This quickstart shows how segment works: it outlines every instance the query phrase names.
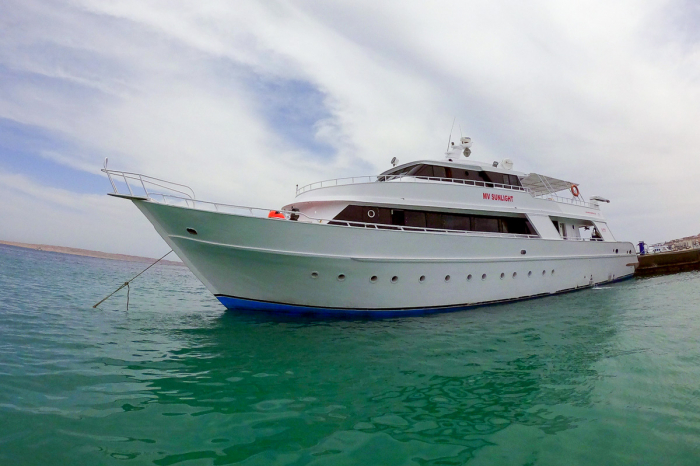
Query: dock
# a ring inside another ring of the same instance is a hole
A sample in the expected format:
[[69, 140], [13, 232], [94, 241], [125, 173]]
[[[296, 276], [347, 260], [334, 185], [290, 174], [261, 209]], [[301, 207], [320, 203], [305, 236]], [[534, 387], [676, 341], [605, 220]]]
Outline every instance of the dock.
[[696, 248], [677, 251], [638, 255], [639, 266], [635, 269], [635, 276], [644, 276], [670, 274], [694, 270], [700, 270], [700, 249]]

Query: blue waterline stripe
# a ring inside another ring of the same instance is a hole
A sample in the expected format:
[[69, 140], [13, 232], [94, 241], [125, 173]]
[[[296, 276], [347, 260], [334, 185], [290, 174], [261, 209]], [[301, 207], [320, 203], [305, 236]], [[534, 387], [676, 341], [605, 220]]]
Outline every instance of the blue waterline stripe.
[[452, 306], [405, 308], [369, 309], [334, 308], [296, 305], [266, 301], [254, 300], [219, 294], [215, 295], [228, 310], [250, 310], [277, 313], [290, 314], [324, 315], [329, 316], [362, 316], [385, 317], [408, 316], [461, 311], [484, 306], [501, 304], [522, 301], [588, 289], [598, 286], [619, 282], [633, 278], [633, 274], [594, 285], [568, 289], [552, 293], [544, 293], [525, 297], [491, 301], [474, 304], [463, 304]]

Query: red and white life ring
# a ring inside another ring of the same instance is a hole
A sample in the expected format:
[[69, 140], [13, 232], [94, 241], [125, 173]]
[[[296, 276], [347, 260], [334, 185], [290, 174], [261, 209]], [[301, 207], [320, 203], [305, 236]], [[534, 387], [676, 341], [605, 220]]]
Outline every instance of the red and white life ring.
[[580, 192], [577, 185], [571, 185], [571, 189], [570, 187], [571, 192], [574, 197], [579, 197], [580, 193]]

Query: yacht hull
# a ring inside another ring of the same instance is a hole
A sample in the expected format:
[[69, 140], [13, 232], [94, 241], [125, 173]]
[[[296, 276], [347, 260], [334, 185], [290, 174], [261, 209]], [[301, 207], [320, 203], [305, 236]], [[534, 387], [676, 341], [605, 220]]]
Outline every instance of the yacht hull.
[[349, 314], [361, 313], [382, 315], [456, 310], [483, 304], [536, 297], [574, 290], [631, 277], [637, 260], [632, 243], [553, 240], [476, 235], [453, 232], [449, 233], [407, 231], [351, 227], [227, 214], [132, 199], [158, 232], [192, 271], [227, 308], [282, 312], [307, 312]]

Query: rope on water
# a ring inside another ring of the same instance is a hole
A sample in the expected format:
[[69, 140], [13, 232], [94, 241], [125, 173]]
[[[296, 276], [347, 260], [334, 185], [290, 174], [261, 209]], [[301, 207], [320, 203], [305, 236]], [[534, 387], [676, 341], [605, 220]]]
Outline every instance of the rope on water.
[[93, 308], [97, 308], [101, 304], [119, 291], [126, 287], [127, 287], [127, 311], [129, 306], [130, 283], [159, 262], [163, 259], [168, 255], [173, 252], [171, 249], [170, 251], [154, 262], [145, 269], [129, 280], [123, 284], [113, 292], [93, 306]]

